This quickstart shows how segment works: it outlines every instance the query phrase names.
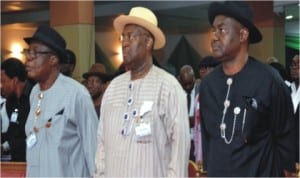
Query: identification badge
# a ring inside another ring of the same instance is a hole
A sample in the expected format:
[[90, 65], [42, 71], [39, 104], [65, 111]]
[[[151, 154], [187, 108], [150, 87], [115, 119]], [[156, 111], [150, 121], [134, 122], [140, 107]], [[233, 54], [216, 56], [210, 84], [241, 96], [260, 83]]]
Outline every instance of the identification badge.
[[35, 134], [36, 133], [32, 133], [27, 137], [26, 142], [28, 150], [29, 149], [33, 147], [37, 142], [37, 138]]
[[151, 127], [149, 122], [142, 122], [138, 124], [137, 123], [135, 128], [136, 134], [137, 137], [142, 137], [146, 136], [151, 135]]
[[144, 101], [144, 102], [141, 107], [140, 109], [140, 113], [139, 113], [141, 117], [147, 113], [148, 112], [152, 110], [153, 105], [153, 101]]
[[17, 122], [18, 114], [18, 109], [15, 109], [13, 113], [11, 115], [10, 121], [16, 123]]

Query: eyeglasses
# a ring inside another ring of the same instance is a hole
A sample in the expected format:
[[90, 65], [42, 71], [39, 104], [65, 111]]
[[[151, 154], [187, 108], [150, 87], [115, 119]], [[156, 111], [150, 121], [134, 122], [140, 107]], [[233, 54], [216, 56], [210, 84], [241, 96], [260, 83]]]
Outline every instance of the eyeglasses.
[[40, 55], [51, 54], [55, 54], [55, 52], [51, 51], [37, 51], [28, 49], [24, 49], [23, 52], [27, 58], [32, 57], [32, 58], [36, 58], [40, 56]]
[[128, 33], [130, 34], [122, 35], [120, 36], [119, 41], [122, 42], [127, 41], [132, 42], [137, 39], [137, 37], [141, 36], [145, 36], [149, 37], [151, 35], [144, 33], [140, 34], [136, 34]]
[[293, 68], [299, 68], [299, 62], [298, 64], [296, 63], [290, 63], [292, 64], [288, 67]]

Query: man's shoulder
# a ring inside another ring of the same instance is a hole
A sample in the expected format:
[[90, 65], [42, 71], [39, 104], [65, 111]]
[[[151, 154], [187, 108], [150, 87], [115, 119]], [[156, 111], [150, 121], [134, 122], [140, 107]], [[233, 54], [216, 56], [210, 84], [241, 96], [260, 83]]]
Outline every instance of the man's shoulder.
[[263, 78], [265, 79], [269, 79], [271, 78], [275, 80], [283, 81], [283, 80], [277, 71], [272, 67], [271, 66], [261, 62], [261, 61], [253, 57], [249, 57], [250, 63], [251, 64], [250, 67], [251, 67], [250, 70], [252, 71], [254, 75], [257, 75], [257, 77], [262, 78], [262, 76], [264, 76]]
[[86, 87], [79, 82], [72, 78], [63, 75], [59, 75], [61, 76], [57, 79], [59, 80], [57, 83], [57, 88], [61, 90], [69, 93], [69, 94], [73, 93], [75, 94], [79, 94], [81, 93], [85, 95], [89, 95], [88, 91], [87, 91]]
[[156, 78], [157, 82], [162, 82], [166, 84], [173, 85], [178, 85], [176, 84], [180, 85], [177, 79], [173, 75], [161, 68], [154, 66], [153, 67], [153, 74], [155, 75], [152, 75]]

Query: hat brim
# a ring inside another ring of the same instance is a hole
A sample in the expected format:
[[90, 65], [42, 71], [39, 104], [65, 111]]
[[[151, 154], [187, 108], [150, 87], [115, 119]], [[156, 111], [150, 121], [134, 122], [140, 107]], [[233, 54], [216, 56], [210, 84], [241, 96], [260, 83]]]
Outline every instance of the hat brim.
[[39, 38], [27, 37], [29, 38], [23, 38], [25, 42], [29, 45], [33, 42], [36, 41], [36, 42], [40, 42], [46, 45], [50, 48], [57, 54], [60, 59], [61, 62], [66, 62], [67, 58], [67, 57], [66, 53], [59, 48], [56, 47], [50, 43], [46, 42], [46, 41]]
[[139, 25], [146, 29], [147, 30], [153, 35], [155, 39], [154, 44], [154, 49], [158, 49], [162, 48], [165, 44], [166, 41], [163, 32], [156, 26], [148, 22], [143, 19], [136, 17], [124, 15], [121, 15], [115, 19], [114, 22], [114, 26], [116, 31], [121, 34], [122, 33], [125, 26], [125, 25], [130, 24], [134, 24]]
[[228, 8], [228, 6], [220, 2], [214, 2], [210, 7], [208, 11], [208, 15], [210, 23], [212, 25], [214, 20], [217, 15], [225, 15], [231, 17], [235, 19], [243, 25], [248, 28], [249, 32], [250, 32], [249, 37], [249, 42], [253, 44], [253, 43], [257, 43], [261, 41], [262, 39], [262, 35], [261, 33], [253, 23], [247, 19], [244, 18], [236, 12]]
[[85, 73], [81, 76], [84, 76], [82, 77], [86, 79], [90, 77], [91, 76], [96, 76], [100, 78], [103, 82], [106, 82], [112, 80], [113, 76], [111, 75], [99, 72], [89, 72]]

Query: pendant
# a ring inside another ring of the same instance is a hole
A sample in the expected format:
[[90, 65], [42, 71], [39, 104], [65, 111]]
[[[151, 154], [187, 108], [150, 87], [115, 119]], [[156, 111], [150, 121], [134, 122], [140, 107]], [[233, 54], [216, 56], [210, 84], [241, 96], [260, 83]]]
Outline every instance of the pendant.
[[226, 124], [225, 123], [221, 123], [220, 126], [220, 127], [221, 130], [225, 130], [226, 128]]
[[39, 116], [41, 112], [41, 108], [40, 107], [38, 108], [37, 109], [35, 113], [37, 117]]
[[43, 93], [39, 93], [38, 96], [39, 99], [43, 99]]
[[239, 114], [241, 110], [240, 107], [235, 107], [234, 110], [234, 114], [237, 115]]
[[34, 127], [33, 129], [36, 134], [39, 130], [37, 127]]
[[232, 78], [228, 78], [226, 82], [229, 87], [233, 82]]
[[51, 126], [51, 122], [47, 122], [45, 126], [46, 128], [50, 128]]
[[220, 126], [221, 134], [221, 138], [225, 138], [225, 134], [226, 124], [225, 123], [221, 123]]

